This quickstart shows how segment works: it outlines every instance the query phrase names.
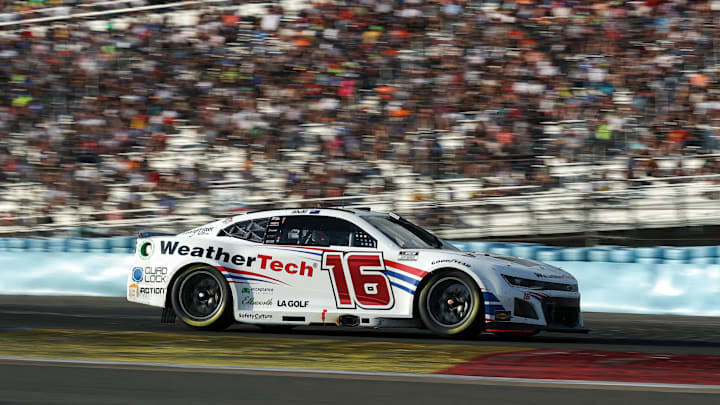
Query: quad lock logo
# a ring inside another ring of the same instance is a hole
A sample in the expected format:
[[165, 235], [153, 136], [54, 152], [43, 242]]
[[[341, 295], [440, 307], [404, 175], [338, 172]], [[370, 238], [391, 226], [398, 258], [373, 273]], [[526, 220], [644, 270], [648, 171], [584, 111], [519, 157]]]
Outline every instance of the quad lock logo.
[[167, 274], [168, 272], [167, 267], [154, 267], [148, 266], [146, 267], [137, 267], [133, 268], [132, 275], [132, 280], [135, 282], [158, 283], [165, 283], [167, 280]]

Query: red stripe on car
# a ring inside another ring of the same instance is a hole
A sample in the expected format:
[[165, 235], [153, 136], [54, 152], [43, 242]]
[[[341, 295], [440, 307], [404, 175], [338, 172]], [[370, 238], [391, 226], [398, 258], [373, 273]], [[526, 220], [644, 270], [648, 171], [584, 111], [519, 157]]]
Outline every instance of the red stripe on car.
[[419, 277], [424, 277], [428, 272], [420, 269], [409, 266], [389, 260], [385, 260], [386, 265], [390, 266], [398, 270], [404, 271]]
[[264, 278], [278, 282], [279, 282], [283, 284], [288, 285], [288, 284], [280, 280], [264, 275], [256, 273], [245, 271], [226, 268], [222, 267], [218, 267], [219, 270], [222, 271], [238, 274], [240, 274], [258, 277]]

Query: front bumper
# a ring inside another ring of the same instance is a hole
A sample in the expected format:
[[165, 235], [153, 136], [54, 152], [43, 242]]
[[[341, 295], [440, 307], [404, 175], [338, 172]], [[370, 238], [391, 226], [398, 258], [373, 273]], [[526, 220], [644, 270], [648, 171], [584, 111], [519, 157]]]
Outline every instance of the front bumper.
[[584, 328], [582, 316], [580, 309], [580, 296], [577, 292], [555, 291], [534, 291], [511, 288], [504, 288], [499, 295], [503, 298], [497, 298], [491, 293], [486, 294], [486, 329], [491, 332], [522, 332], [549, 331], [571, 333], [588, 333], [589, 329]]

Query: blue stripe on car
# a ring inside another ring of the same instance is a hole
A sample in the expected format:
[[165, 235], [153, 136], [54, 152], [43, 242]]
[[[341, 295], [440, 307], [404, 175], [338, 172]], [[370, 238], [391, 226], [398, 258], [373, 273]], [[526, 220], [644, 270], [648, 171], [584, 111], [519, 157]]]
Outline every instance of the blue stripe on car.
[[496, 302], [500, 302], [500, 301], [493, 293], [489, 292], [483, 292], [484, 300], [487, 301]]
[[225, 275], [225, 277], [231, 279], [235, 280], [248, 281], [252, 281], [265, 282], [273, 284], [277, 284], [277, 283], [267, 280], [259, 279], [248, 277], [243, 276], [231, 275], [227, 274], [229, 275]]
[[493, 315], [494, 315], [496, 310], [505, 310], [505, 308], [501, 305], [486, 305], [486, 314]]
[[417, 286], [419, 284], [419, 280], [414, 279], [408, 276], [389, 270], [385, 270], [385, 274], [389, 276], [393, 277], [406, 282], [413, 285], [413, 286]]
[[414, 294], [414, 290], [411, 289], [405, 286], [392, 282], [390, 283], [392, 286], [405, 291], [411, 294]]

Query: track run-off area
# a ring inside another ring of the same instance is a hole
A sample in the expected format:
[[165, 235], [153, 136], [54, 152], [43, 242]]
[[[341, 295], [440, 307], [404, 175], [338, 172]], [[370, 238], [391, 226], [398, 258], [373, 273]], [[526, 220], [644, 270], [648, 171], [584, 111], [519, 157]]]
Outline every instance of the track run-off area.
[[[593, 329], [589, 335], [543, 334], [527, 339], [505, 339], [487, 333], [470, 340], [444, 340], [423, 330], [322, 327], [301, 327], [275, 334], [251, 325], [236, 325], [223, 332], [197, 332], [179, 323], [160, 324], [160, 309], [128, 303], [123, 298], [0, 296], [0, 373], [6, 381], [0, 385], [0, 402], [45, 398], [42, 402], [128, 403], [119, 393], [147, 391], [139, 400], [151, 402], [166, 399], [181, 403], [195, 399], [199, 391], [218, 402], [232, 401], [236, 388], [213, 389], [220, 380], [242, 387], [249, 402], [268, 403], [300, 402], [337, 403], [339, 394], [345, 403], [366, 403], [365, 395], [385, 393], [389, 398], [400, 397], [414, 403], [425, 403], [433, 397], [423, 391], [434, 385], [436, 393], [448, 391], [445, 398], [464, 402], [475, 397], [497, 398], [505, 403], [527, 403], [542, 394], [562, 402], [598, 403], [613, 399], [655, 404], [681, 400], [712, 403], [720, 402], [720, 318], [655, 315], [584, 313], [586, 327]], [[132, 380], [146, 375], [134, 388], [116, 379]], [[37, 377], [51, 381], [40, 388], [29, 381]], [[204, 385], [182, 381], [192, 377], [193, 381], [207, 381]], [[87, 389], [69, 389], [83, 383]], [[286, 388], [302, 383], [301, 388], [293, 390]], [[142, 381], [163, 382], [150, 386]]]

